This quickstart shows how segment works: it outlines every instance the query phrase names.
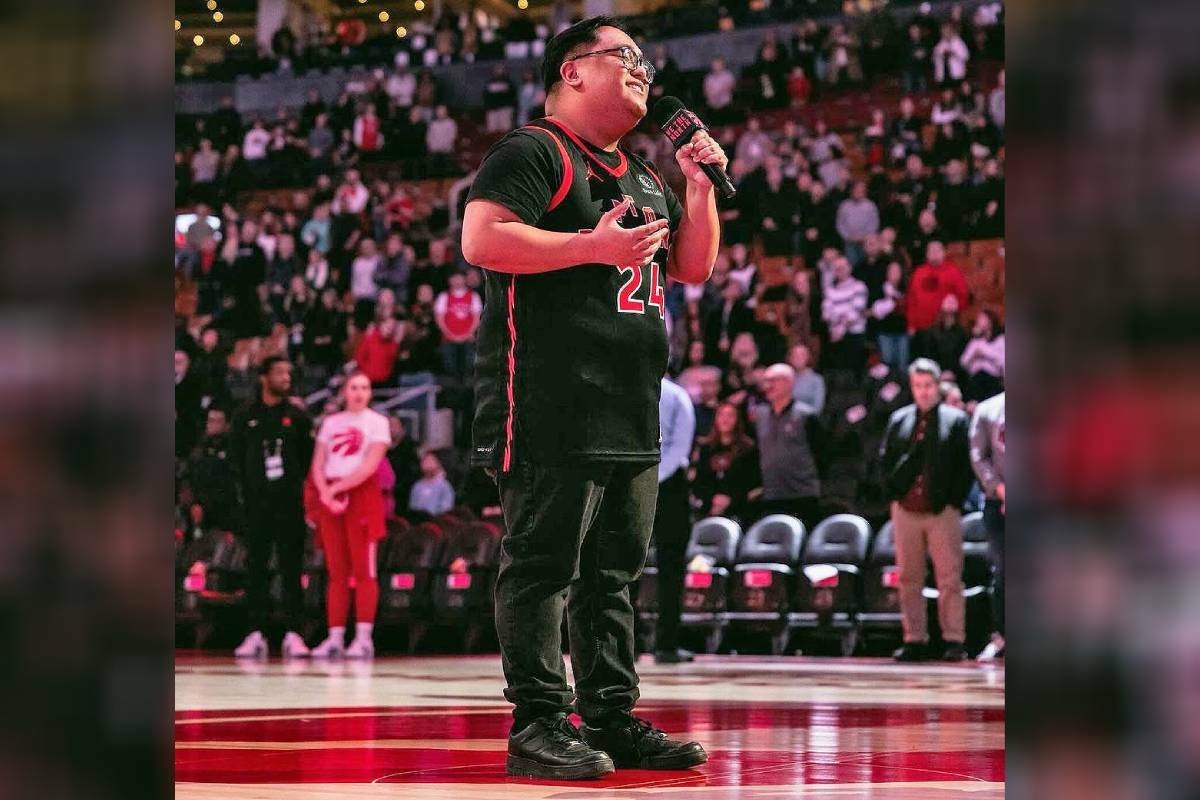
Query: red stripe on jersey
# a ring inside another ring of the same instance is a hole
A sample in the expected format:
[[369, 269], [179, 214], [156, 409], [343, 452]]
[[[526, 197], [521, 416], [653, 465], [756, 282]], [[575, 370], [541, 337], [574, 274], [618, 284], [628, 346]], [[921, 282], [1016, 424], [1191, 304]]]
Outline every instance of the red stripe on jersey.
[[624, 175], [628, 167], [627, 159], [623, 151], [618, 148], [617, 152], [620, 163], [616, 168], [609, 167], [597, 158], [575, 132], [565, 125], [553, 119], [545, 118], [546, 122], [553, 124], [560, 129], [583, 151], [586, 156], [597, 164], [613, 178], [619, 178]]
[[556, 145], [561, 157], [563, 165], [563, 178], [556, 192], [551, 199], [546, 211], [551, 211], [557, 207], [567, 195], [573, 181], [573, 163], [568, 154], [564, 145], [559, 137], [551, 131], [535, 126], [525, 126], [525, 129], [540, 131], [550, 136]]
[[515, 408], [514, 392], [515, 374], [515, 349], [516, 339], [515, 314], [515, 283], [516, 275], [511, 275], [508, 295], [508, 326], [510, 338], [510, 345], [508, 357], [508, 374], [507, 389], [508, 411], [506, 426], [506, 440], [502, 468], [504, 472], [509, 471], [511, 465]]

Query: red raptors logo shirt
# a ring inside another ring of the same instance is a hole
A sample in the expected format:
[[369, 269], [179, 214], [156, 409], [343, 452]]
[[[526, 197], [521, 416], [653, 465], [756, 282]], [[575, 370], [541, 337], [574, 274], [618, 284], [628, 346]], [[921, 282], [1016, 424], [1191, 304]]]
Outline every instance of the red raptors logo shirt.
[[335, 434], [332, 439], [331, 451], [344, 456], [352, 456], [361, 450], [365, 438], [363, 432], [355, 427], [349, 427]]

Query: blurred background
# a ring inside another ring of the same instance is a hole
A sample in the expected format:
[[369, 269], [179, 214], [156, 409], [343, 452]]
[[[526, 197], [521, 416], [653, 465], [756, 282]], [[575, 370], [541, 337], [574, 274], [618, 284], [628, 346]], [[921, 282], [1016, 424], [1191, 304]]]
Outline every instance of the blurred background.
[[[1010, 781], [1014, 797], [1194, 797], [1200, 782], [1200, 642], [1194, 612], [1200, 608], [1200, 499], [1195, 490], [1197, 439], [1190, 390], [1194, 382], [1195, 226], [1198, 165], [1196, 7], [1185, 2], [1052, 4], [1011, 1], [1006, 4], [1008, 80], [1015, 83], [1006, 141], [1014, 150], [1006, 226], [1012, 276], [1005, 303], [1014, 345], [1007, 381], [1014, 407], [1011, 601]], [[172, 519], [172, 386], [168, 374], [172, 287], [167, 271], [173, 188], [166, 168], [177, 146], [167, 8], [145, 3], [8, 6], [4, 14], [4, 178], [0, 273], [0, 457], [4, 466], [0, 575], [6, 680], [0, 780], [8, 796], [91, 797], [165, 796], [170, 791], [171, 545], [161, 533]], [[222, 60], [181, 53], [178, 13], [173, 66], [181, 88]]]

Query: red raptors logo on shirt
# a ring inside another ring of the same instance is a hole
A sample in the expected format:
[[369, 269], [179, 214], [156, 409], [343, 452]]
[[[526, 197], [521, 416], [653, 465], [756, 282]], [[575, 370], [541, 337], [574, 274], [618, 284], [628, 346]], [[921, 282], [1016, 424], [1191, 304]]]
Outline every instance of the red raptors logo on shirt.
[[351, 456], [358, 452], [362, 447], [364, 440], [364, 434], [359, 428], [351, 427], [335, 434], [332, 438], [331, 451], [346, 456]]

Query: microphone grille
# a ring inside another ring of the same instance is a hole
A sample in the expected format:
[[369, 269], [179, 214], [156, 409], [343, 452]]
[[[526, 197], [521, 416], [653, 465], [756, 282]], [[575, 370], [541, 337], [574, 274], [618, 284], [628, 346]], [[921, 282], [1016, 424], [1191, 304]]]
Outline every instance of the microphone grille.
[[683, 103], [677, 97], [671, 96], [664, 96], [656, 102], [651, 111], [651, 115], [655, 123], [661, 128], [676, 113], [684, 108]]

